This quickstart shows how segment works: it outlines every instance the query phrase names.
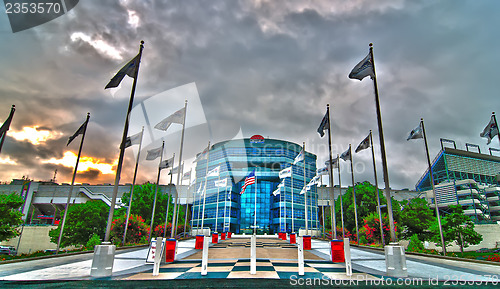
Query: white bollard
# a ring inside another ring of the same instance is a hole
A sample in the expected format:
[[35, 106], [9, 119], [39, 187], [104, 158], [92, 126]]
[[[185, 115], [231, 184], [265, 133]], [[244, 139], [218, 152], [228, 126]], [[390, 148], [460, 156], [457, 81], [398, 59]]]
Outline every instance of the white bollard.
[[304, 274], [304, 264], [303, 245], [303, 237], [297, 237], [298, 255], [298, 275], [303, 276]]
[[349, 238], [344, 238], [344, 255], [345, 259], [346, 275], [348, 276], [352, 276], [352, 265], [351, 260], [350, 247]]
[[251, 255], [250, 274], [255, 275], [256, 273], [256, 235], [252, 235], [251, 240]]
[[406, 266], [406, 259], [404, 249], [405, 248], [398, 243], [391, 243], [384, 247], [385, 251], [386, 265], [386, 272], [388, 276], [401, 278], [408, 277], [407, 267]]
[[94, 253], [91, 268], [90, 277], [107, 277], [112, 276], [112, 271], [114, 262], [114, 258], [116, 247], [115, 245], [110, 245], [112, 244], [108, 242], [101, 245], [96, 245], [94, 249]]
[[158, 276], [159, 274], [159, 272], [162, 254], [162, 237], [157, 237], [156, 240], [155, 244], [155, 248], [152, 248], [152, 251], [154, 255], [154, 261], [153, 276]]
[[203, 276], [207, 275], [208, 263], [208, 249], [209, 245], [210, 237], [208, 237], [204, 236], [204, 241], [202, 255], [202, 264], [201, 275], [203, 275]]

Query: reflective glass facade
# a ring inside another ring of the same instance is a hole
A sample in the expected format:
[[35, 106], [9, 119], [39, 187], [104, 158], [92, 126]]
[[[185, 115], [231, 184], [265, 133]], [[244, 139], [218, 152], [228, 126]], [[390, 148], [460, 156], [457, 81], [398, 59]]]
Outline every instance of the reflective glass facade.
[[[199, 160], [196, 166], [196, 180], [195, 187], [200, 193], [196, 194], [192, 212], [192, 224], [193, 228], [209, 227], [214, 231], [222, 232], [229, 231], [237, 233], [252, 233], [256, 211], [256, 225], [259, 233], [274, 233], [280, 231], [297, 232], [299, 228], [305, 228], [305, 195], [307, 195], [308, 223], [308, 228], [318, 228], [317, 199], [316, 186], [312, 186], [306, 194], [300, 194], [304, 186], [304, 161], [300, 161], [295, 166], [291, 164], [302, 149], [300, 145], [284, 141], [272, 139], [253, 140], [249, 139], [241, 139], [217, 143], [210, 148], [207, 159]], [[306, 152], [305, 161], [305, 181], [306, 185], [315, 176], [316, 168], [316, 155]], [[275, 197], [273, 194], [280, 182], [279, 175], [280, 170], [293, 166], [293, 176], [284, 179], [284, 188]], [[256, 184], [247, 186], [245, 193], [240, 194], [246, 176], [255, 169]], [[220, 167], [219, 176], [205, 176], [216, 167]], [[215, 181], [227, 179], [227, 185], [223, 187], [217, 187]], [[206, 183], [206, 196], [202, 194]], [[292, 183], [293, 185], [293, 201], [292, 198]], [[203, 208], [205, 219], [202, 218]], [[255, 196], [257, 205], [255, 208]]]

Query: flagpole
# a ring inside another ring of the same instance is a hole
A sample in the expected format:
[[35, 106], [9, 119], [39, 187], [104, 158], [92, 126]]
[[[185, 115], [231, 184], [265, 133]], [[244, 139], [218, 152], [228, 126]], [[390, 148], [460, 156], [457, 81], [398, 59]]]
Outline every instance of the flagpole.
[[143, 50], [144, 46], [144, 41], [141, 41], [139, 53], [139, 57], [137, 63], [137, 67], [135, 70], [133, 83], [127, 112], [125, 122], [121, 143], [120, 147], [120, 151], [116, 173], [115, 180], [108, 218], [105, 236], [104, 243], [109, 243], [111, 227], [113, 219], [114, 209], [116, 203], [116, 199], [117, 195], [123, 161], [124, 154], [125, 150], [125, 144], [128, 132], [129, 123], [130, 115], [132, 109], [134, 97], [137, 81], [139, 68]]
[[[317, 186], [315, 183], [316, 191], [316, 200], [315, 211], [316, 211], [315, 213], [316, 221], [314, 222], [316, 230], [318, 230], [318, 224], [319, 220], [318, 211], [318, 191]], [[314, 202], [314, 195], [312, 198], [311, 204], [315, 203]], [[311, 206], [311, 211], [313, 211], [312, 207]]]
[[[321, 206], [322, 218], [322, 237], [324, 237], [325, 233], [325, 229], [324, 212], [324, 204]], [[321, 190], [321, 198], [324, 203], [324, 201], [324, 192], [325, 191]], [[320, 187], [322, 187], [323, 183], [322, 179], [322, 175], [320, 178]]]
[[228, 226], [228, 230], [230, 233], [231, 229], [230, 226], [231, 218], [232, 202], [232, 183], [231, 186], [229, 188], [230, 192], [229, 193], [229, 209]]
[[[184, 233], [184, 237], [186, 237], [186, 228], [187, 224], [188, 208], [188, 203], [189, 197], [188, 199], [189, 193], [189, 187], [188, 185], [188, 189], [186, 193], [185, 215], [185, 219], [183, 231]], [[184, 178], [184, 174], [181, 179], [181, 185]], [[184, 161], [182, 167], [184, 170]], [[190, 173], [189, 177], [191, 175], [191, 171], [190, 169]]]
[[[166, 239], [166, 235], [168, 222], [168, 216], [170, 204], [170, 200], [171, 198], [173, 203], [174, 201], [174, 196], [172, 192], [172, 183], [170, 183], [168, 187], [169, 187], [169, 193], [167, 193], [167, 207], [165, 217], [164, 231], [163, 238]], [[173, 153], [172, 162], [171, 176], [173, 175], [172, 173], [174, 161], [175, 159], [175, 153]], [[171, 228], [171, 232], [172, 232], [174, 225], [173, 221], [172, 219]], [[155, 198], [156, 200], [156, 196], [155, 194]]]
[[[279, 211], [279, 227], [278, 232], [282, 232], [283, 231], [282, 228], [282, 205], [283, 201], [281, 200], [283, 200], [281, 192], [280, 193], [280, 198], [279, 196], [280, 201], [279, 204], [280, 202]], [[280, 187], [276, 188], [279, 189], [279, 188]]]
[[303, 142], [303, 167], [304, 185], [303, 189], [304, 191], [304, 203], [305, 221], [305, 234], [308, 235], [308, 228], [307, 201], [306, 179], [306, 171], [305, 164], [306, 166], [305, 149], [305, 142]]
[[379, 217], [380, 229], [382, 245], [383, 247], [385, 244], [383, 226], [380, 203], [380, 197], [378, 187], [378, 181], [376, 169], [376, 164], [375, 160], [374, 147], [372, 136], [372, 132], [370, 129], [369, 138], [370, 136], [370, 141], [372, 156], [373, 165], [374, 173], [375, 184], [377, 200], [377, 206]]
[[143, 135], [144, 129], [144, 125], [142, 128], [141, 137], [141, 141], [139, 145], [136, 162], [135, 167], [133, 180], [130, 197], [129, 204], [127, 211], [126, 221], [125, 226], [123, 238], [122, 245], [125, 245], [126, 237], [131, 210], [131, 206], [133, 197], [134, 190], [136, 179], [138, 168], [139, 161], [142, 144]]
[[226, 180], [226, 185], [224, 191], [224, 213], [222, 230], [225, 234], [226, 230], [226, 213], [227, 207], [226, 209], [227, 205], [227, 194], [226, 196], [227, 188], [227, 182]]
[[203, 196], [203, 201], [202, 218], [202, 222], [201, 224], [202, 230], [203, 232], [204, 221], [205, 215], [204, 217], [205, 209], [206, 198], [207, 182], [207, 177], [209, 165], [210, 147], [210, 142], [209, 140], [208, 145], [207, 158], [206, 165], [205, 184]]
[[[291, 165], [291, 201], [291, 222], [292, 228], [291, 232], [293, 233], [295, 232], [294, 227], [294, 195], [293, 188], [294, 190], [293, 181], [293, 162]], [[285, 200], [286, 202], [286, 199]]]
[[[180, 198], [178, 194], [177, 188], [176, 187], [177, 204], [177, 208], [176, 212], [177, 216], [176, 218], [175, 227], [174, 236], [177, 236], [177, 231], [179, 219], [180, 218], [179, 214], [181, 205], [180, 204]], [[182, 172], [180, 173], [181, 175], [183, 171], [183, 165], [184, 165], [183, 163], [180, 169], [178, 166], [178, 176], [179, 174], [179, 170]], [[180, 180], [180, 186], [179, 184], [179, 180], [177, 184], [179, 187], [179, 191], [181, 189], [182, 181], [182, 177]]]
[[[329, 104], [327, 104], [328, 126], [328, 132], [329, 154], [329, 166], [330, 188], [330, 200], [331, 206], [330, 208], [332, 220], [332, 227], [333, 239], [337, 239], [336, 224], [335, 207], [334, 186], [333, 174], [332, 163], [332, 151], [331, 130], [331, 126], [330, 115]], [[340, 166], [339, 169], [340, 171]]]
[[[151, 240], [152, 233], [153, 229], [154, 216], [156, 207], [157, 194], [159, 183], [161, 170], [161, 166], [163, 158], [163, 154], [165, 141], [163, 141], [162, 144], [162, 148], [160, 157], [160, 161], [158, 167], [157, 182], [156, 182], [154, 199], [153, 203], [153, 207], [151, 219], [149, 234], [148, 238], [148, 242], [152, 241]], [[166, 231], [166, 227], [165, 225], [164, 231]]]
[[[217, 190], [216, 203], [216, 207], [215, 224], [215, 232], [218, 232], [218, 228], [217, 224], [218, 218], [218, 213], [219, 197], [220, 188], [221, 187], [217, 186]], [[220, 168], [219, 170], [218, 181], [220, 181]]]
[[[185, 106], [183, 124], [181, 135], [181, 141], [178, 166], [178, 171], [180, 170], [180, 167], [182, 162], [183, 142], [184, 140], [185, 122], [187, 111], [187, 100], [185, 100]], [[176, 192], [176, 201], [174, 205], [174, 209], [173, 216], [172, 225], [176, 224], [177, 214], [178, 193], [176, 188], [175, 194]], [[171, 238], [173, 238], [175, 233], [176, 233], [177, 227], [176, 225], [175, 230], [172, 227], [171, 234]], [[180, 173], [178, 172], [177, 179], [177, 183], [175, 184], [179, 185], [180, 175]]]
[[10, 114], [6, 121], [2, 124], [2, 126], [6, 125], [7, 122], [7, 121], [9, 122], [7, 126], [6, 126], [6, 130], [2, 132], [0, 132], [1, 141], [0, 144], [0, 152], [1, 152], [7, 132], [10, 126], [10, 124], [12, 120], [15, 110], [15, 105], [12, 105]]
[[83, 131], [76, 162], [73, 175], [71, 184], [67, 199], [66, 206], [62, 222], [56, 250], [56, 254], [58, 254], [63, 234], [65, 224], [69, 207], [75, 180], [78, 168], [79, 161], [81, 154], [82, 149], [88, 123], [90, 117], [90, 113], [87, 113], [87, 117], [85, 123], [84, 131]]
[[340, 158], [338, 153], [337, 156], [338, 173], [339, 179], [339, 197], [340, 201], [341, 219], [342, 232], [343, 240], [345, 237], [344, 220], [343, 203], [341, 189], [341, 179]]
[[443, 255], [446, 256], [446, 249], [442, 228], [440, 215], [438, 205], [438, 203], [435, 191], [434, 185], [434, 181], [432, 169], [432, 165], [430, 160], [428, 148], [426, 135], [423, 118], [421, 118], [421, 124], [424, 140], [426, 152], [427, 162], [428, 160], [429, 172], [430, 180], [433, 193], [434, 201], [436, 212], [440, 235], [443, 251]]
[[[286, 233], [287, 231], [287, 217], [286, 213], [287, 209], [286, 202], [286, 191], [283, 189], [283, 192], [281, 192], [281, 188], [279, 188], [280, 190], [280, 198], [283, 197], [283, 204], [284, 208], [283, 219], [284, 232]], [[285, 187], [285, 179], [283, 179], [283, 188]], [[281, 196], [281, 193], [283, 193], [283, 196]], [[280, 182], [281, 184], [281, 179]]]
[[257, 212], [257, 178], [256, 173], [254, 170], [255, 185], [254, 183], [255, 188], [254, 201], [254, 236], [256, 236], [256, 222], [257, 216], [256, 218]]
[[353, 193], [354, 211], [355, 216], [356, 234], [357, 243], [359, 246], [359, 235], [358, 222], [357, 211], [356, 194], [354, 178], [353, 169], [353, 161], [352, 157], [351, 144], [349, 144], [349, 152], [351, 164], [351, 171], [352, 181]]
[[166, 238], [166, 234], [168, 222], [168, 215], [170, 204], [171, 198], [173, 202], [172, 191], [172, 186], [170, 183], [168, 187], [169, 189], [169, 191], [167, 193], [167, 207], [165, 217], [164, 231], [163, 238]]
[[381, 114], [377, 83], [376, 77], [374, 56], [373, 55], [373, 44], [370, 42], [369, 47], [370, 55], [372, 60], [373, 72], [373, 78], [372, 76], [374, 86], [375, 98], [377, 118], [381, 151], [382, 160], [383, 174], [385, 186], [385, 196], [387, 201], [387, 205], [389, 221], [390, 230], [391, 242], [396, 242], [395, 228], [394, 224], [394, 220], [392, 208], [392, 202], [390, 194], [390, 188], [386, 156], [385, 146]]
[[[197, 218], [197, 230], [199, 230], [201, 210], [201, 200], [203, 192], [201, 189], [201, 191], [198, 199], [198, 203]], [[204, 188], [203, 187], [203, 183], [200, 182], [200, 189]]]
[[[497, 122], [495, 112], [492, 112], [492, 118], [494, 119], [495, 125], [497, 129], [497, 136], [499, 140], [499, 145], [500, 143], [500, 128], [499, 130]], [[1, 145], [0, 147], [1, 149]]]

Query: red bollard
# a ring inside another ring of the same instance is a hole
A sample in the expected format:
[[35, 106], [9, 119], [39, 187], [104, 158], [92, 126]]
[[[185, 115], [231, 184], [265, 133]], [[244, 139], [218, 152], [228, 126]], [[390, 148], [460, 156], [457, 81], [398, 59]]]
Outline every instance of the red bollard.
[[217, 244], [218, 242], [218, 233], [213, 233], [212, 236], [212, 242], [213, 244]]
[[311, 250], [311, 236], [304, 235], [303, 238], [303, 249], [306, 250]]
[[342, 240], [331, 240], [331, 254], [332, 262], [337, 263], [344, 263], [345, 261], [344, 249], [344, 245]]
[[176, 245], [176, 239], [168, 239], [166, 240], [165, 251], [165, 262], [174, 262], [175, 257]]
[[281, 235], [281, 239], [286, 241], [287, 237], [287, 233], [286, 232], [282, 232]]
[[199, 250], [203, 249], [203, 247], [204, 235], [198, 235], [196, 236], [195, 249], [201, 249]]
[[222, 232], [224, 233], [221, 233], [221, 240], [225, 240], [226, 238], [226, 233]]
[[227, 232], [228, 236], [228, 238], [231, 238], [232, 233], [231, 232]]
[[290, 244], [295, 244], [296, 242], [296, 234], [294, 233], [290, 233]]

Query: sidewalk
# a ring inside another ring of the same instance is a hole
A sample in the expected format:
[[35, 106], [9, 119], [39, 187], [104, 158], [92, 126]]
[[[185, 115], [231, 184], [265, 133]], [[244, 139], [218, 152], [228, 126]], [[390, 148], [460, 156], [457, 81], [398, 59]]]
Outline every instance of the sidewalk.
[[377, 280], [381, 278], [354, 269], [352, 276], [346, 276], [345, 263], [331, 263], [329, 251], [325, 254], [317, 249], [329, 244], [325, 241], [314, 241], [312, 250], [304, 252], [305, 267], [303, 276], [298, 276], [298, 251], [295, 245], [290, 245], [288, 241], [284, 241], [277, 238], [257, 238], [257, 266], [255, 275], [250, 275], [250, 237], [245, 238], [237, 237], [221, 241], [217, 244], [211, 244], [209, 250], [207, 275], [201, 276], [201, 265], [202, 251], [198, 250], [183, 258], [177, 258], [174, 263], [162, 265], [158, 276], [152, 276], [152, 269], [122, 278], [118, 277], [117, 279], [132, 280], [159, 280], [202, 279], [231, 279], [240, 278], [263, 279], [279, 279], [304, 278], [326, 280], [338, 279], [347, 280]]
[[[297, 248], [289, 245], [289, 241], [283, 241], [276, 238], [257, 238], [257, 275], [250, 275], [250, 258], [249, 238], [232, 238], [216, 244], [211, 244], [209, 252], [208, 274], [201, 277], [201, 250], [194, 250], [195, 240], [191, 239], [178, 242], [176, 261], [169, 264], [161, 265], [160, 276], [152, 277], [153, 264], [146, 264], [147, 248], [117, 251], [114, 262], [113, 276], [107, 280], [165, 280], [227, 278], [227, 279], [238, 278], [290, 279], [294, 276], [298, 277]], [[331, 263], [329, 241], [312, 240], [312, 250], [304, 251], [305, 271], [303, 278], [326, 278], [332, 280], [377, 280], [386, 279], [385, 257], [383, 252], [363, 248], [351, 247], [353, 277], [345, 276], [345, 263]], [[89, 276], [93, 253], [78, 255], [0, 265], [0, 280], [46, 281], [53, 280], [94, 280]], [[500, 266], [449, 260], [445, 260], [438, 257], [407, 256], [407, 263], [409, 278], [418, 278], [424, 280], [448, 281], [452, 280], [482, 282], [487, 281], [499, 283]]]
[[[93, 253], [74, 256], [68, 256], [39, 260], [28, 261], [11, 264], [4, 264], [0, 265], [0, 280], [21, 280], [25, 281], [46, 280], [91, 280], [90, 271], [92, 263]], [[143, 248], [134, 250], [117, 251], [114, 262], [113, 271], [113, 277], [139, 272], [152, 268], [153, 264], [145, 264], [148, 248]], [[180, 257], [194, 248], [194, 239], [178, 242], [178, 253]]]

